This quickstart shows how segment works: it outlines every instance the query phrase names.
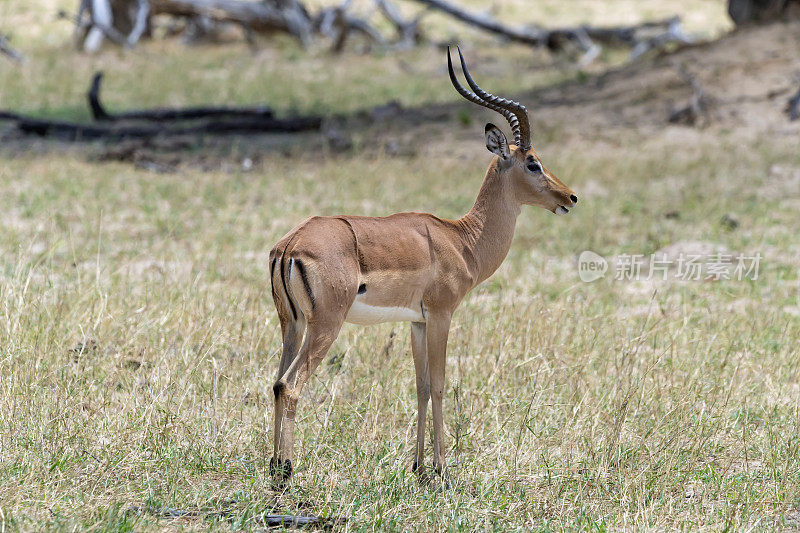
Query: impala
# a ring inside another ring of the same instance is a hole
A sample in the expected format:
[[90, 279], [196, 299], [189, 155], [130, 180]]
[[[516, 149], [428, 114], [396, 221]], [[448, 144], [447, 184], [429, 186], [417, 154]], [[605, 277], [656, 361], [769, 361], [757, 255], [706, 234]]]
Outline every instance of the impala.
[[291, 476], [295, 418], [301, 392], [337, 337], [344, 322], [367, 325], [393, 321], [410, 322], [412, 353], [415, 367], [418, 411], [416, 445], [413, 470], [422, 475], [427, 405], [432, 397], [433, 439], [433, 466], [440, 475], [444, 468], [442, 400], [445, 386], [446, 346], [453, 313], [466, 294], [493, 273], [503, 261], [511, 245], [517, 218], [523, 205], [535, 205], [563, 215], [577, 202], [577, 196], [543, 165], [531, 144], [531, 131], [526, 108], [517, 102], [495, 96], [482, 90], [471, 77], [459, 48], [462, 71], [473, 93], [462, 86], [455, 77], [449, 48], [447, 52], [449, 76], [456, 90], [467, 100], [502, 114], [514, 132], [515, 144], [510, 146], [501, 130], [491, 123], [485, 126], [486, 147], [494, 154], [473, 207], [459, 220], [446, 220], [427, 213], [400, 213], [385, 217], [337, 216], [316, 216], [307, 219], [283, 237], [270, 252], [269, 264], [272, 294], [281, 325], [283, 349], [274, 390], [274, 454], [270, 464], [271, 474], [281, 481]]

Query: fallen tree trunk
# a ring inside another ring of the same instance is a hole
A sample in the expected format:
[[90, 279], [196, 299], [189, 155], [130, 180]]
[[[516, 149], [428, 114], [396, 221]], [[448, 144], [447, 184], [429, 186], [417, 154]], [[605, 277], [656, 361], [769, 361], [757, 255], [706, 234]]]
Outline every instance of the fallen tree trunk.
[[80, 141], [101, 139], [116, 140], [127, 138], [150, 138], [160, 136], [201, 135], [218, 135], [244, 133], [288, 133], [321, 129], [322, 116], [304, 116], [276, 118], [271, 109], [265, 106], [249, 107], [214, 107], [160, 108], [148, 110], [138, 110], [121, 113], [109, 113], [101, 103], [99, 96], [102, 73], [95, 73], [87, 98], [94, 119], [101, 122], [87, 123], [41, 119], [0, 110], [0, 120], [10, 120], [16, 122], [16, 128], [20, 133], [48, 137], [54, 137], [69, 141]]
[[295, 0], [272, 0], [268, 2], [252, 2], [241, 0], [150, 0], [152, 13], [184, 17], [204, 17], [214, 21], [235, 23], [254, 31], [262, 33], [268, 33], [277, 31], [286, 32], [294, 36], [305, 46], [310, 44], [312, 32], [311, 18], [304, 7]]
[[118, 113], [109, 113], [102, 104], [100, 100], [100, 87], [103, 75], [101, 71], [94, 75], [87, 97], [94, 120], [105, 121], [140, 120], [158, 122], [199, 119], [222, 118], [232, 119], [236, 118], [249, 119], [270, 119], [274, 117], [272, 109], [266, 106], [244, 107], [214, 106], [204, 106], [177, 108], [161, 108], [129, 111]]
[[8, 120], [15, 121], [20, 119], [24, 117], [16, 113], [11, 112], [7, 111], [0, 111], [0, 120]]
[[118, 140], [128, 138], [150, 138], [162, 136], [198, 135], [209, 134], [218, 135], [248, 133], [290, 133], [320, 129], [322, 121], [321, 117], [292, 117], [280, 119], [273, 118], [261, 119], [213, 120], [190, 125], [170, 126], [162, 124], [152, 125], [113, 125], [91, 124], [62, 121], [47, 120], [17, 115], [15, 119], [17, 130], [24, 134], [57, 138], [61, 140], [75, 142], [97, 140]]

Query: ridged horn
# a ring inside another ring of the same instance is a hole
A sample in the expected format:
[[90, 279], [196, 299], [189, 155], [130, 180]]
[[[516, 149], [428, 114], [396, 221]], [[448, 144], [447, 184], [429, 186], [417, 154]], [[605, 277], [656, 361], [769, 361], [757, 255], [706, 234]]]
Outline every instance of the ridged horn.
[[515, 135], [518, 147], [527, 150], [531, 148], [531, 132], [528, 114], [525, 106], [515, 101], [497, 96], [487, 92], [478, 86], [471, 76], [459, 46], [458, 49], [459, 55], [462, 68], [465, 78], [470, 86], [477, 96], [485, 102], [506, 110], [513, 114], [516, 118], [519, 125], [519, 134], [515, 130]]
[[515, 136], [516, 143], [520, 143], [520, 133], [519, 122], [515, 114], [509, 110], [497, 105], [485, 101], [477, 95], [471, 92], [462, 86], [457, 79], [454, 71], [450, 54], [450, 49], [448, 45], [447, 53], [448, 65], [448, 70], [451, 82], [460, 95], [469, 101], [497, 112], [504, 116], [508, 122]]

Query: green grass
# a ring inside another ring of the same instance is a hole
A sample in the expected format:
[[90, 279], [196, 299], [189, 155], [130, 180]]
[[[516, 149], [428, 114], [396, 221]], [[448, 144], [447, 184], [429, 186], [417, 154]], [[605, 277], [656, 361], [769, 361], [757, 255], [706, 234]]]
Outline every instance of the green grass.
[[[297, 421], [296, 476], [283, 493], [270, 484], [272, 390], [281, 340], [265, 271], [268, 250], [284, 233], [309, 214], [353, 213], [375, 215], [415, 209], [455, 218], [470, 208], [488, 161], [478, 124], [452, 124], [458, 133], [428, 129], [414, 155], [393, 157], [362, 149], [345, 154], [264, 153], [252, 171], [207, 171], [185, 164], [172, 174], [153, 174], [125, 164], [91, 162], [77, 152], [0, 153], [0, 528], [15, 530], [204, 530], [259, 529], [253, 517], [265, 511], [350, 517], [345, 530], [758, 530], [796, 527], [800, 501], [799, 286], [796, 229], [800, 224], [796, 195], [800, 159], [792, 136], [754, 139], [745, 132], [709, 128], [684, 137], [681, 129], [585, 131], [564, 113], [566, 123], [540, 130], [537, 147], [549, 167], [582, 198], [567, 218], [531, 208], [523, 209], [510, 255], [497, 274], [469, 295], [455, 316], [450, 338], [445, 416], [447, 454], [454, 480], [452, 488], [420, 485], [410, 470], [414, 441], [416, 401], [407, 326], [390, 324], [367, 328], [347, 325], [303, 395]], [[396, 96], [408, 103], [454, 99], [442, 75], [439, 51], [424, 49], [405, 56], [424, 76], [404, 75], [393, 57], [345, 55], [340, 72], [322, 71], [328, 56], [315, 52], [300, 64], [316, 74], [291, 80], [287, 58], [299, 55], [287, 42], [250, 57], [237, 46], [187, 51], [175, 43], [154, 44], [132, 54], [104, 53], [97, 58], [76, 57], [46, 44], [21, 71], [27, 80], [0, 79], [1, 105], [77, 117], [87, 77], [98, 65], [108, 70], [108, 105], [270, 101], [283, 108], [348, 110]], [[605, 256], [652, 253], [667, 244], [698, 239], [764, 256], [759, 280], [739, 282], [580, 282], [575, 258], [587, 248]], [[551, 70], [515, 76], [515, 62], [543, 60], [515, 53], [497, 68], [499, 88], [525, 87], [564, 76]], [[168, 519], [128, 512], [131, 505], [231, 512], [230, 517]], [[152, 83], [134, 83], [146, 63], [157, 73]], [[50, 53], [55, 56], [52, 80], [41, 77]], [[720, 222], [725, 214], [740, 221], [733, 230]], [[286, 84], [262, 83], [275, 74]]]

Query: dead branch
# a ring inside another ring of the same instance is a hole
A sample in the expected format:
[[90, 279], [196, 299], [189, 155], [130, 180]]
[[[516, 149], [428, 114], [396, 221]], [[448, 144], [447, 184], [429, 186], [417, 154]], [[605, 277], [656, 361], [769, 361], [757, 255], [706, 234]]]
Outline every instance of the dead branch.
[[691, 86], [693, 93], [686, 106], [673, 110], [668, 117], [669, 123], [692, 125], [706, 125], [709, 121], [712, 108], [714, 104], [713, 98], [707, 95], [701, 85], [697, 77], [688, 71], [684, 65], [677, 68], [679, 76]]
[[[82, 19], [85, 9], [82, 3], [78, 16], [73, 17], [64, 10], [59, 10], [56, 17], [73, 22], [76, 26], [76, 38], [79, 40], [88, 38], [88, 33], [93, 27], [99, 31], [107, 38], [116, 44], [125, 47], [129, 47], [127, 37], [113, 27], [94, 20], [87, 21]], [[81, 39], [80, 35], [81, 33], [85, 33]]]
[[379, 45], [384, 45], [385, 41], [382, 35], [371, 25], [364, 19], [347, 15], [344, 19], [344, 25], [348, 32], [352, 32], [360, 34], [366, 38], [367, 40]]
[[148, 22], [148, 18], [150, 10], [149, 4], [147, 0], [137, 0], [137, 10], [133, 27], [127, 38], [128, 46], [133, 47], [147, 30]]
[[72, 16], [62, 9], [58, 13], [58, 18], [72, 21], [75, 25], [74, 38], [78, 47], [82, 43], [85, 50], [92, 52], [99, 50], [103, 39], [107, 38], [116, 44], [130, 49], [149, 31], [149, 21], [150, 9], [148, 0], [81, 0], [76, 16]]
[[97, 72], [94, 76], [87, 96], [89, 104], [94, 120], [108, 120], [112, 118], [106, 111], [100, 102], [99, 97], [100, 84], [103, 76], [103, 72]]
[[231, 22], [260, 33], [285, 32], [295, 36], [305, 47], [311, 42], [311, 21], [307, 11], [295, 0], [273, 0], [269, 2], [252, 2], [241, 0], [151, 0], [151, 9], [154, 14], [164, 14], [182, 17], [204, 17], [219, 22]]
[[470, 12], [443, 0], [415, 0], [416, 2], [441, 11], [448, 14], [461, 21], [477, 27], [489, 32], [497, 34], [515, 41], [534, 46], [541, 46], [546, 44], [546, 32], [531, 30], [519, 27], [510, 27], [503, 24], [489, 16], [482, 15]]
[[22, 118], [19, 114], [7, 111], [0, 111], [0, 120], [5, 120], [14, 121], [18, 120]]
[[789, 116], [791, 122], [800, 119], [800, 89], [798, 89], [797, 93], [788, 101], [786, 110]]
[[123, 35], [117, 29], [113, 27], [113, 14], [110, 0], [90, 0], [90, 6], [89, 11], [91, 18], [91, 23], [88, 32], [84, 41], [84, 51], [91, 53], [97, 52], [101, 48], [103, 40], [106, 36], [118, 44], [124, 45], [128, 44]]
[[164, 124], [130, 125], [115, 125], [89, 124], [65, 121], [46, 120], [23, 116], [17, 116], [16, 127], [21, 133], [46, 137], [52, 137], [67, 141], [116, 140], [128, 138], [146, 138], [191, 135], [217, 135], [251, 133], [290, 133], [320, 129], [322, 121], [320, 117], [263, 118], [218, 119], [189, 125], [173, 126]]
[[409, 49], [422, 40], [422, 33], [420, 29], [420, 22], [424, 12], [412, 20], [405, 20], [396, 6], [389, 0], [375, 0], [376, 5], [385, 18], [395, 26], [397, 32], [398, 40], [397, 47], [401, 49]]
[[102, 73], [95, 73], [87, 98], [94, 119], [102, 122], [89, 124], [76, 122], [42, 119], [0, 110], [0, 120], [16, 121], [16, 128], [20, 133], [57, 138], [68, 141], [105, 140], [117, 140], [125, 138], [150, 139], [148, 138], [193, 135], [219, 135], [243, 133], [288, 133], [322, 129], [322, 116], [298, 116], [282, 118], [275, 118], [271, 109], [262, 106], [252, 107], [208, 107], [162, 108], [130, 111], [123, 113], [109, 113], [102, 104], [99, 96]]
[[8, 37], [4, 35], [0, 34], [0, 52], [7, 56], [17, 63], [22, 63], [24, 60], [24, 56], [20, 53], [10, 46]]
[[144, 110], [134, 110], [115, 114], [108, 113], [100, 100], [100, 89], [103, 73], [99, 72], [94, 75], [87, 97], [94, 120], [104, 121], [142, 120], [156, 122], [218, 118], [235, 119], [250, 119], [257, 120], [274, 118], [274, 114], [271, 108], [264, 106], [248, 107], [204, 106], [177, 108], [160, 108]]
[[335, 29], [334, 43], [331, 49], [334, 53], [341, 53], [343, 49], [348, 36], [349, 30], [347, 26], [346, 13], [347, 8], [351, 2], [351, 0], [346, 0], [340, 7], [335, 9], [333, 14], [331, 27]]
[[[636, 47], [644, 42], [648, 43], [638, 49], [638, 54], [671, 41], [689, 39], [681, 30], [680, 19], [677, 17], [634, 25], [606, 28], [589, 26], [547, 29], [542, 29], [508, 26], [489, 16], [467, 11], [444, 0], [413, 0], [419, 3], [446, 13], [463, 22], [514, 41], [538, 47], [545, 46], [552, 50], [562, 49], [566, 43], [574, 43], [585, 52], [580, 64], [585, 65], [599, 55], [600, 49], [596, 43]], [[651, 33], [660, 30], [662, 33], [648, 39], [641, 34]]]
[[333, 52], [338, 53], [342, 51], [351, 32], [363, 35], [369, 42], [381, 45], [385, 44], [385, 40], [377, 30], [364, 19], [351, 16], [346, 12], [353, 0], [346, 0], [339, 6], [324, 8], [314, 17], [313, 26], [316, 32], [333, 41], [331, 48]]
[[650, 50], [655, 49], [660, 49], [669, 43], [675, 42], [684, 45], [694, 43], [695, 39], [683, 31], [682, 23], [679, 17], [675, 17], [670, 20], [666, 31], [655, 35], [649, 38], [642, 39], [638, 41], [631, 52], [632, 59], [635, 59]]
[[601, 54], [601, 47], [592, 41], [585, 28], [580, 28], [576, 31], [575, 36], [576, 40], [579, 45], [584, 51], [584, 55], [579, 62], [579, 66], [582, 68], [588, 65]]

